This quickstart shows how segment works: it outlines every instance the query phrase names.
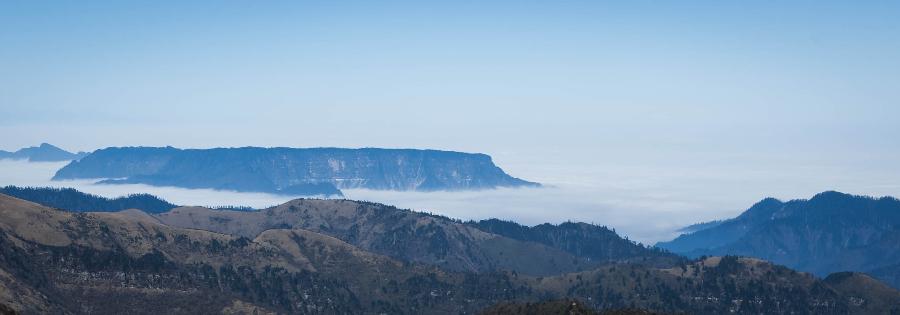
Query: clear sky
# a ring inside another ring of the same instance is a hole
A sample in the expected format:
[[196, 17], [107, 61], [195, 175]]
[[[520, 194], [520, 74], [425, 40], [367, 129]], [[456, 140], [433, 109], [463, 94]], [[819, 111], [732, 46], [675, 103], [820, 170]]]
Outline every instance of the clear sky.
[[775, 145], [780, 149], [800, 146], [886, 146], [897, 137], [900, 93], [900, 6], [897, 1], [789, 1], [619, 1], [408, 1], [310, 2], [188, 1], [105, 2], [5, 1], [0, 4], [0, 125], [17, 137], [3, 137], [4, 149], [47, 141], [82, 151], [110, 145], [139, 144], [194, 146], [249, 145], [429, 146], [452, 149], [595, 146], [640, 144], [702, 146], [723, 142], [742, 147]]
[[[644, 179], [640, 197], [663, 198], [679, 186], [690, 185], [689, 194], [743, 196], [734, 206], [769, 195], [801, 197], [826, 189], [841, 189], [856, 193], [900, 195], [900, 13], [900, 1], [338, 1], [308, 1], [185, 1], [6, 1], [0, 2], [0, 134], [0, 149], [10, 150], [46, 141], [71, 150], [90, 150], [109, 146], [142, 145], [189, 147], [242, 146], [414, 147], [486, 152], [515, 176], [553, 182]], [[564, 168], [592, 168], [592, 172], [554, 172]]]

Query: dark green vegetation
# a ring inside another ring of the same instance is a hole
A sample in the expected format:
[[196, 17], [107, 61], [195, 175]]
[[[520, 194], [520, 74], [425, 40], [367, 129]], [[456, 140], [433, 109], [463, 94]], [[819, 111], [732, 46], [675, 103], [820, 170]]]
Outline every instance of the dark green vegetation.
[[795, 200], [784, 202], [770, 198], [759, 202], [737, 217], [708, 228], [682, 235], [670, 242], [660, 242], [657, 246], [692, 257], [704, 255], [736, 255], [757, 257], [823, 277], [835, 272], [848, 271], [866, 272], [900, 289], [900, 200], [891, 197], [875, 198], [850, 195], [831, 191], [821, 193], [808, 200]]
[[600, 312], [590, 308], [580, 301], [568, 299], [559, 299], [532, 303], [526, 302], [514, 303], [516, 302], [506, 302], [487, 308], [479, 314], [484, 315], [655, 315], [660, 313], [637, 309], [629, 309], [607, 310]]
[[84, 193], [71, 188], [33, 187], [25, 187], [8, 186], [0, 188], [0, 193], [37, 203], [50, 207], [75, 212], [85, 212], [89, 211], [100, 212], [119, 211], [129, 209], [139, 209], [149, 213], [158, 213], [167, 211], [177, 206], [155, 196], [147, 194], [135, 194], [111, 199], [91, 194]]
[[489, 307], [480, 313], [482, 315], [598, 315], [599, 313], [580, 302], [575, 300], [555, 300], [532, 303], [515, 303], [511, 302], [503, 303]]
[[27, 160], [31, 162], [52, 162], [76, 160], [85, 156], [89, 153], [84, 152], [74, 153], [68, 152], [52, 145], [43, 142], [39, 147], [33, 147], [23, 148], [14, 152], [11, 152], [0, 150], [0, 159], [6, 159]]
[[317, 148], [302, 149], [290, 148], [259, 148], [255, 147], [202, 149], [188, 149], [140, 147], [99, 149], [80, 161], [74, 161], [57, 172], [53, 179], [100, 178], [118, 178], [104, 183], [140, 183], [152, 185], [264, 192], [294, 195], [340, 195], [340, 188], [362, 188], [384, 190], [413, 190], [424, 191], [478, 189], [540, 185], [512, 177], [496, 166], [488, 155], [431, 150], [365, 148], [361, 149]]
[[571, 226], [537, 228], [532, 241], [490, 233], [471, 224], [377, 204], [338, 200], [299, 200], [261, 211], [214, 211], [202, 208], [179, 208], [154, 216], [135, 210], [111, 213], [75, 213], [56, 210], [0, 194], [0, 303], [23, 313], [165, 314], [172, 313], [308, 313], [471, 314], [505, 302], [525, 303], [568, 298], [584, 302], [584, 311], [635, 308], [669, 313], [712, 314], [883, 314], [900, 307], [900, 293], [868, 277], [857, 274], [839, 274], [824, 280], [758, 260], [733, 257], [716, 257], [689, 261], [638, 246], [626, 240], [608, 244], [631, 244], [613, 251], [583, 250], [583, 255], [606, 258], [602, 263], [577, 254], [581, 247], [566, 246], [576, 238], [593, 239], [609, 234], [601, 227], [579, 227], [593, 232], [572, 232]]
[[537, 243], [559, 249], [578, 257], [588, 258], [593, 261], [616, 261], [620, 262], [629, 261], [635, 262], [669, 264], [679, 259], [673, 255], [656, 248], [649, 248], [625, 239], [606, 227], [579, 222], [566, 222], [558, 225], [548, 224], [543, 224], [532, 227], [524, 226], [514, 222], [494, 219], [468, 223], [479, 229], [491, 233], [521, 241]]

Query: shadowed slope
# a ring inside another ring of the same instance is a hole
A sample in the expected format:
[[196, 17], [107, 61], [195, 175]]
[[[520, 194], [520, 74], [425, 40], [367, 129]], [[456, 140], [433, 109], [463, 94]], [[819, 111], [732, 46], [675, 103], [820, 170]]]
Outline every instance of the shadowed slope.
[[896, 287], [900, 287], [900, 268], [896, 268], [900, 262], [900, 201], [891, 197], [875, 198], [851, 195], [830, 191], [818, 194], [808, 200], [793, 200], [785, 203], [771, 198], [758, 203], [736, 218], [728, 220], [714, 227], [681, 236], [670, 242], [660, 242], [657, 246], [694, 257], [705, 255], [723, 255], [727, 254], [758, 257], [824, 277], [830, 273], [845, 271], [869, 272]]

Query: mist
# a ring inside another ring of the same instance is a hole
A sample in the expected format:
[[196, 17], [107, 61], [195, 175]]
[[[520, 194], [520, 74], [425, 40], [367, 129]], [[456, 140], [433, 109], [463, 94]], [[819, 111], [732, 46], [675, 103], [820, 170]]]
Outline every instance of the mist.
[[[357, 189], [344, 190], [345, 198], [378, 202], [412, 210], [428, 212], [465, 220], [496, 218], [515, 221], [527, 225], [579, 221], [608, 226], [624, 237], [647, 244], [672, 239], [679, 228], [698, 222], [733, 217], [763, 198], [772, 196], [784, 200], [810, 197], [816, 193], [831, 189], [860, 194], [892, 195], [898, 188], [887, 173], [848, 172], [842, 176], [827, 173], [814, 166], [800, 167], [787, 162], [781, 169], [735, 161], [733, 168], [711, 163], [682, 164], [679, 168], [643, 163], [630, 166], [622, 162], [605, 167], [577, 165], [525, 165], [510, 163], [510, 173], [543, 183], [544, 188], [505, 188], [477, 191], [424, 192], [381, 191]], [[24, 161], [0, 160], [0, 185], [67, 187], [106, 197], [115, 197], [136, 193], [149, 193], [180, 205], [215, 206], [235, 205], [262, 208], [280, 204], [301, 196], [294, 196], [201, 189], [150, 186], [141, 184], [99, 185], [93, 180], [51, 181], [53, 174], [67, 162], [33, 163]], [[861, 181], [862, 177], [875, 180]]]

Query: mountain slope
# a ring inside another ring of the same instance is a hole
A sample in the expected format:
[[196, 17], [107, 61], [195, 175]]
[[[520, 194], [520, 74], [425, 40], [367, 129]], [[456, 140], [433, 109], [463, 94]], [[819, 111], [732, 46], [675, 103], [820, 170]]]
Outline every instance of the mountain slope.
[[539, 286], [578, 300], [584, 301], [594, 309], [640, 308], [669, 313], [714, 314], [736, 313], [741, 314], [888, 314], [900, 311], [900, 291], [881, 285], [886, 291], [870, 291], [864, 286], [848, 283], [837, 289], [826, 281], [819, 280], [809, 274], [801, 273], [757, 259], [729, 256], [699, 259], [678, 267], [666, 269], [648, 270], [632, 265], [616, 265], [590, 271], [550, 278], [539, 279]]
[[701, 229], [695, 232], [683, 234], [674, 240], [667, 242], [660, 242], [656, 246], [662, 248], [678, 253], [688, 253], [694, 250], [714, 248], [726, 245], [734, 242], [738, 240], [749, 232], [768, 222], [771, 219], [772, 215], [783, 207], [783, 202], [773, 198], [767, 198], [755, 204], [736, 218], [725, 220], [711, 228]]
[[77, 160], [87, 155], [85, 152], [73, 153], [66, 151], [47, 143], [43, 143], [36, 147], [23, 148], [14, 152], [11, 152], [0, 150], [0, 159], [23, 159], [32, 162], [51, 162]]
[[623, 238], [611, 230], [605, 227], [579, 222], [567, 222], [557, 225], [544, 223], [533, 227], [523, 226], [514, 222], [495, 219], [477, 221], [468, 223], [486, 232], [500, 235], [522, 241], [533, 242], [559, 249], [576, 256], [586, 258], [595, 261], [637, 261], [666, 264], [671, 264], [679, 260], [674, 256], [654, 248], [648, 248]]
[[[197, 207], [176, 208], [156, 216], [160, 221], [173, 226], [206, 230], [249, 237], [254, 237], [266, 230], [276, 228], [300, 228], [332, 236], [366, 250], [403, 260], [421, 262], [453, 270], [479, 272], [501, 269], [541, 275], [575, 271], [590, 267], [591, 263], [560, 250], [539, 244], [519, 241], [486, 232], [448, 219], [377, 204], [344, 200], [327, 200], [301, 199], [260, 211], [241, 211], [213, 210]], [[519, 254], [528, 254], [536, 258], [527, 260], [516, 259]]]
[[207, 188], [305, 195], [339, 195], [339, 188], [360, 188], [384, 190], [412, 190], [423, 191], [477, 189], [504, 187], [539, 186], [533, 183], [509, 176], [496, 166], [488, 155], [445, 151], [401, 149], [279, 148], [259, 148], [253, 147], [180, 150], [175, 148], [126, 147], [101, 149], [60, 169], [53, 179], [100, 178], [113, 178], [105, 183], [134, 183], [191, 188]]
[[[0, 195], [0, 278], [8, 274], [15, 282], [4, 282], [0, 290], [0, 302], [26, 312], [77, 313], [217, 313], [227, 308], [253, 307], [291, 313], [360, 313], [364, 312], [413, 313], [426, 308], [448, 313], [481, 308], [516, 292], [501, 275], [487, 275], [478, 278], [443, 272], [432, 267], [412, 265], [360, 250], [339, 240], [310, 231], [277, 229], [265, 231], [253, 239], [198, 230], [173, 228], [138, 210], [115, 213], [71, 213], [54, 210], [32, 203]], [[434, 289], [472, 286], [471, 290], [440, 291], [440, 298], [434, 298]], [[481, 300], [459, 306], [453, 299], [469, 300], [476, 297]]]
[[[252, 237], [268, 229], [298, 227], [317, 230], [378, 252], [404, 259], [442, 265], [449, 268], [474, 271], [493, 269], [504, 269], [535, 274], [545, 274], [579, 270], [600, 262], [618, 262], [633, 261], [669, 265], [681, 260], [673, 255], [650, 249], [619, 237], [616, 233], [604, 227], [582, 223], [544, 224], [533, 227], [525, 227], [512, 222], [493, 219], [462, 224], [455, 220], [372, 203], [361, 203], [352, 201], [298, 200], [295, 204], [258, 211], [247, 209], [228, 211], [221, 209], [185, 208], [162, 214], [160, 218], [173, 225]], [[9, 186], [0, 188], [0, 192], [48, 206], [74, 212], [95, 211], [116, 211], [128, 209], [140, 209], [150, 213], [161, 213], [177, 207], [150, 195], [138, 195], [109, 199], [79, 192], [73, 189], [45, 188], [24, 188]], [[510, 258], [516, 253], [552, 258], [545, 261], [519, 260]], [[390, 235], [378, 235], [371, 233], [360, 235], [359, 231], [377, 231], [385, 228], [395, 231]], [[389, 237], [404, 237], [403, 232], [415, 235], [404, 242], [383, 239]], [[373, 210], [369, 212], [334, 211], [350, 207]], [[355, 221], [351, 227], [340, 221], [342, 216]], [[474, 240], [485, 233], [489, 233], [492, 240]], [[430, 222], [424, 227], [416, 226], [422, 221]], [[477, 257], [478, 262], [459, 259]], [[476, 242], [475, 250], [465, 247]], [[303, 215], [297, 215], [299, 207], [303, 207]], [[410, 251], [409, 247], [417, 247], [419, 251]], [[188, 215], [190, 221], [178, 217]], [[326, 230], [322, 226], [333, 227]]]
[[[492, 306], [482, 311], [479, 315], [597, 315], [599, 313], [585, 306], [580, 301], [574, 300], [552, 300], [536, 303], [504, 303]], [[605, 311], [603, 315], [610, 314]], [[645, 314], [643, 313], [633, 313], [636, 314]]]
[[50, 207], [76, 212], [82, 212], [93, 211], [97, 212], [106, 211], [119, 211], [129, 209], [139, 209], [149, 213], [165, 212], [177, 206], [155, 196], [147, 194], [135, 194], [111, 199], [81, 192], [71, 188], [33, 187], [26, 187], [6, 186], [0, 188], [0, 193], [26, 200]]
[[657, 246], [690, 256], [730, 254], [757, 257], [822, 276], [838, 271], [852, 271], [869, 272], [896, 287], [900, 287], [896, 265], [900, 263], [900, 200], [888, 197], [878, 199], [835, 192], [823, 192], [808, 200], [796, 200], [785, 202], [769, 199], [759, 203], [738, 217], [726, 221], [715, 227], [683, 235], [670, 242], [661, 243]]
[[[870, 281], [835, 281], [842, 291], [812, 277], [762, 262], [726, 257], [691, 262], [684, 266], [661, 269], [638, 264], [615, 264], [581, 272], [547, 277], [535, 277], [511, 273], [478, 273], [458, 272], [389, 258], [319, 233], [302, 229], [267, 229], [253, 238], [164, 225], [156, 217], [134, 210], [112, 213], [70, 213], [56, 210], [0, 194], [0, 286], [0, 304], [25, 313], [160, 314], [242, 312], [392, 314], [469, 314], [504, 301], [533, 301], [574, 297], [597, 309], [635, 307], [668, 312], [686, 312], [694, 314], [756, 314], [762, 306], [773, 314], [849, 314], [885, 313], [900, 306], [900, 292], [887, 288], [870, 295], [863, 286]], [[840, 292], [848, 292], [865, 303], [851, 304], [851, 297]], [[734, 304], [737, 298], [752, 302]]]

